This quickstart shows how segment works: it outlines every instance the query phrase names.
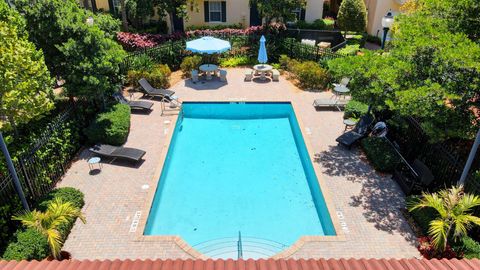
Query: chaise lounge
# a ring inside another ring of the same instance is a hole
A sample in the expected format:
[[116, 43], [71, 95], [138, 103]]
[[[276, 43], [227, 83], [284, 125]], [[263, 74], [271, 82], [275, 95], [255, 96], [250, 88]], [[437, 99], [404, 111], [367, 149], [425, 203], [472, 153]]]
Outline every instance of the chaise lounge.
[[349, 100], [341, 99], [316, 99], [315, 101], [314, 99], [313, 106], [316, 108], [314, 109], [323, 108], [335, 108], [339, 110], [340, 111], [345, 107], [348, 101]]
[[145, 78], [143, 78], [138, 81], [144, 93], [144, 96], [157, 97], [165, 98], [169, 101], [172, 99], [175, 92], [170, 90], [154, 88]]
[[104, 144], [97, 144], [89, 149], [89, 151], [102, 156], [107, 157], [113, 158], [114, 160], [118, 158], [138, 162], [146, 153], [145, 151], [138, 149], [119, 146], [115, 146]]
[[367, 136], [371, 126], [374, 120], [373, 116], [369, 114], [363, 115], [353, 130], [347, 132], [343, 134], [336, 139], [336, 141], [342, 145], [343, 145], [349, 149], [358, 141], [363, 138]]
[[152, 102], [144, 101], [129, 101], [120, 93], [117, 93], [113, 94], [113, 96], [119, 103], [128, 105], [131, 109], [146, 110], [151, 110], [151, 108], [154, 104]]

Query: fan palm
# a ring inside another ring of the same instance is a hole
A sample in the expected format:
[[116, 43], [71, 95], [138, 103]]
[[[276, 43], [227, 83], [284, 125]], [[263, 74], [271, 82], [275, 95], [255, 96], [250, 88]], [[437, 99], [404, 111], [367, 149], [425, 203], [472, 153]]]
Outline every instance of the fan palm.
[[430, 222], [429, 234], [432, 238], [432, 243], [437, 250], [445, 250], [449, 240], [452, 236], [455, 239], [467, 234], [468, 230], [475, 225], [480, 225], [480, 218], [473, 215], [472, 211], [474, 207], [480, 206], [480, 197], [472, 194], [468, 194], [464, 193], [463, 187], [459, 187], [453, 187], [449, 189], [442, 190], [434, 194], [423, 193], [421, 199], [409, 206], [409, 211], [413, 211], [417, 209], [429, 207], [434, 209], [438, 214], [437, 218]]
[[23, 214], [13, 217], [14, 220], [18, 220], [27, 227], [35, 229], [47, 237], [48, 242], [52, 255], [56, 259], [61, 259], [60, 251], [64, 240], [64, 235], [62, 235], [61, 228], [74, 220], [78, 217], [84, 223], [86, 222], [85, 218], [79, 208], [74, 206], [71, 202], [64, 202], [60, 199], [56, 197], [48, 206], [47, 211], [43, 212], [35, 210], [23, 213]]

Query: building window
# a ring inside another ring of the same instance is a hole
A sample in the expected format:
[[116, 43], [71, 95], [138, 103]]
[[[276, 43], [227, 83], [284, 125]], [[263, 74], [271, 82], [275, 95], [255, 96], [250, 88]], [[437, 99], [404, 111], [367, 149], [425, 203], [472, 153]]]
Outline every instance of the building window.
[[295, 16], [295, 21], [297, 21], [301, 20], [302, 9], [301, 8], [297, 8], [292, 11], [292, 12]]
[[210, 22], [222, 22], [222, 2], [218, 1], [210, 1], [209, 4], [209, 14]]

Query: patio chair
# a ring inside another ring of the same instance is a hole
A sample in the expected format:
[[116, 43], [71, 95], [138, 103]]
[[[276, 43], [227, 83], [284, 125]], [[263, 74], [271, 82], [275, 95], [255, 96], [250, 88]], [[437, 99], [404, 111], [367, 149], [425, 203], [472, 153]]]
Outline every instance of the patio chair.
[[154, 104], [152, 102], [144, 101], [129, 101], [119, 92], [115, 93], [114, 92], [113, 96], [119, 103], [128, 105], [131, 109], [146, 110], [151, 110], [151, 108]]
[[164, 99], [170, 100], [175, 93], [174, 91], [163, 89], [154, 88], [145, 78], [143, 78], [138, 81], [144, 93], [144, 96], [157, 97], [166, 98]]
[[225, 70], [220, 69], [219, 71], [219, 75], [220, 79], [222, 82], [226, 82], [227, 80], [226, 75], [227, 77], [227, 71]]
[[407, 165], [405, 166], [397, 166], [393, 172], [392, 179], [396, 181], [407, 196], [415, 193], [419, 193], [424, 190], [434, 181], [434, 177], [431, 171], [423, 162], [416, 158], [411, 165], [407, 161], [403, 159], [404, 162], [400, 164]]
[[272, 80], [275, 81], [279, 81], [280, 72], [276, 69], [273, 69], [272, 72]]
[[340, 111], [345, 107], [348, 101], [343, 99], [344, 100], [338, 99], [315, 99], [313, 103], [313, 105], [315, 109], [324, 108], [335, 108], [339, 110]]
[[252, 81], [253, 77], [253, 70], [249, 68], [248, 68], [246, 69], [245, 70], [245, 81]]
[[192, 70], [191, 72], [191, 76], [192, 82], [198, 82], [199, 80], [199, 74], [198, 70]]
[[104, 144], [97, 144], [89, 149], [89, 151], [102, 156], [113, 158], [112, 161], [118, 158], [137, 162], [142, 159], [142, 158], [146, 153], [145, 151], [138, 149], [119, 146], [115, 146]]
[[350, 78], [345, 77], [341, 79], [340, 83], [333, 83], [334, 87], [341, 87], [339, 86], [347, 87], [348, 84], [350, 80]]
[[374, 121], [373, 115], [367, 114], [366, 115], [362, 116], [357, 124], [354, 129], [343, 134], [336, 139], [336, 140], [339, 144], [343, 145], [349, 149], [357, 142], [368, 135], [371, 126]]

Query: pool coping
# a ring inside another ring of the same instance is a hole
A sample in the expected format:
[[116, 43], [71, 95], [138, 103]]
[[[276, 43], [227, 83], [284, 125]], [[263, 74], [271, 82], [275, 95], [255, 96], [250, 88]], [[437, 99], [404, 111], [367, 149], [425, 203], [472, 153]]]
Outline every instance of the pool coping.
[[[305, 127], [298, 113], [295, 103], [291, 101], [275, 101], [241, 100], [242, 103], [256, 102], [261, 103], [291, 103], [298, 124], [313, 168], [329, 214], [335, 230], [336, 235], [327, 236], [313, 235], [308, 235], [302, 236], [292, 245], [269, 258], [276, 259], [285, 258], [294, 254], [308, 242], [327, 242], [346, 241], [345, 235], [340, 225], [339, 220], [333, 207], [333, 201], [330, 196], [330, 192], [327, 187], [322, 174], [314, 163], [313, 149], [309, 138], [308, 140], [305, 133]], [[142, 210], [142, 214], [139, 220], [138, 227], [136, 231], [134, 241], [144, 242], [165, 241], [172, 242], [192, 257], [198, 259], [209, 259], [209, 257], [201, 253], [188, 243], [180, 236], [176, 235], [143, 235], [151, 207], [156, 192], [166, 159], [179, 115], [174, 114], [163, 145], [161, 151], [160, 160], [151, 182], [149, 191]], [[237, 101], [203, 101], [205, 103], [228, 103]], [[195, 101], [183, 100], [187, 102], [202, 103], [202, 101]]]

